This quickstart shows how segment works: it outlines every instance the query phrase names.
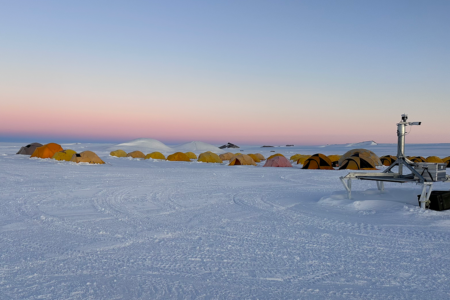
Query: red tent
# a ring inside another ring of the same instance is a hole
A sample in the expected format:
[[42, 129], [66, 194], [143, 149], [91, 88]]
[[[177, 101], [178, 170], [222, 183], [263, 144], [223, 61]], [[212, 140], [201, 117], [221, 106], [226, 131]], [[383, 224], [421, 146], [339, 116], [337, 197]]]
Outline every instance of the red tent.
[[265, 167], [292, 167], [292, 166], [288, 159], [287, 159], [283, 156], [276, 156], [272, 158], [267, 160], [264, 166]]

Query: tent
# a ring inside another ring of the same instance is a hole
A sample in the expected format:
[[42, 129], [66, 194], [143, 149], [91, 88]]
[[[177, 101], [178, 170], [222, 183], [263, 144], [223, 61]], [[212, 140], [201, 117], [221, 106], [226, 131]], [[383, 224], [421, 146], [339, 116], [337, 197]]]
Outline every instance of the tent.
[[90, 151], [85, 151], [78, 154], [74, 154], [72, 157], [71, 161], [74, 162], [78, 163], [85, 162], [91, 164], [105, 164], [104, 161], [99, 158], [94, 152]]
[[260, 160], [261, 161], [262, 161], [266, 160], [264, 156], [263, 155], [259, 153], [255, 153], [254, 155], [258, 157]]
[[28, 155], [32, 155], [36, 149], [36, 148], [44, 146], [42, 144], [38, 143], [32, 143], [20, 148], [22, 149], [20, 149], [16, 154]]
[[156, 159], [165, 160], [166, 158], [162, 153], [158, 152], [154, 152], [147, 154], [145, 157], [145, 159]]
[[425, 161], [425, 162], [434, 163], [443, 163], [443, 160], [436, 156], [430, 156], [426, 158]]
[[338, 167], [339, 165], [339, 160], [341, 157], [341, 155], [328, 155], [328, 157], [332, 162], [332, 166], [334, 167]]
[[185, 161], [190, 162], [190, 158], [184, 153], [180, 152], [176, 152], [176, 153], [169, 155], [167, 158], [168, 161]]
[[32, 157], [43, 158], [52, 158], [55, 153], [61, 151], [63, 151], [63, 148], [58, 144], [54, 143], [50, 143], [43, 146], [39, 147], [36, 148], [36, 149], [31, 156]]
[[294, 154], [296, 155], [292, 155], [290, 158], [291, 161], [297, 161], [298, 159], [299, 158], [303, 155], [301, 154]]
[[345, 159], [339, 169], [341, 170], [345, 169], [356, 170], [377, 170], [375, 167], [373, 160], [368, 157], [369, 156], [361, 155], [360, 156], [354, 155], [356, 156], [352, 156]]
[[297, 160], [297, 164], [304, 164], [307, 159], [311, 157], [311, 155], [301, 155]]
[[252, 165], [256, 166], [256, 164], [251, 157], [245, 154], [241, 154], [235, 157], [231, 160], [229, 165], [231, 166], [236, 165]]
[[254, 154], [248, 154], [248, 156], [249, 156], [257, 163], [261, 162], [260, 158], [256, 155]]
[[384, 166], [389, 166], [393, 164], [397, 159], [397, 157], [396, 156], [386, 155], [381, 157], [380, 156], [380, 160]]
[[373, 152], [369, 150], [365, 149], [352, 149], [345, 153], [339, 160], [339, 166], [341, 166], [343, 161], [347, 158], [352, 156], [357, 153], [360, 153], [367, 157], [369, 157], [373, 161], [375, 166], [382, 166], [382, 164], [378, 156]]
[[127, 153], [123, 150], [119, 150], [121, 149], [110, 152], [111, 157], [112, 156], [119, 157], [127, 157]]
[[209, 152], [202, 153], [199, 155], [198, 160], [199, 162], [212, 163], [223, 163], [222, 159], [217, 154], [207, 151]]
[[292, 166], [288, 159], [287, 159], [283, 156], [276, 156], [268, 160], [267, 158], [267, 160], [263, 167], [292, 167]]
[[446, 167], [449, 168], [450, 168], [450, 156], [445, 158], [441, 160], [445, 161], [443, 162], [447, 164]]
[[283, 156], [284, 158], [284, 155], [279, 153], [275, 153], [277, 154], [274, 154], [268, 157], [267, 160], [268, 160], [276, 156]]
[[425, 158], [420, 156], [413, 156], [415, 157], [411, 157], [410, 160], [410, 161], [418, 163], [416, 162], [425, 162]]
[[137, 150], [132, 152], [131, 152], [127, 154], [127, 157], [138, 158], [144, 158], [145, 160], [145, 156], [143, 152]]
[[76, 155], [76, 151], [69, 149], [67, 149], [56, 153], [52, 156], [52, 160], [53, 159], [60, 161], [71, 161], [72, 158], [75, 153]]
[[197, 159], [197, 157], [195, 153], [191, 152], [186, 152], [185, 154], [191, 159]]
[[303, 165], [302, 169], [317, 169], [334, 170], [332, 166], [332, 162], [331, 161], [328, 157], [323, 154], [318, 153], [313, 155], [307, 159]]
[[226, 160], [230, 160], [234, 155], [234, 154], [230, 152], [226, 152], [228, 153], [220, 154], [219, 156], [222, 161]]

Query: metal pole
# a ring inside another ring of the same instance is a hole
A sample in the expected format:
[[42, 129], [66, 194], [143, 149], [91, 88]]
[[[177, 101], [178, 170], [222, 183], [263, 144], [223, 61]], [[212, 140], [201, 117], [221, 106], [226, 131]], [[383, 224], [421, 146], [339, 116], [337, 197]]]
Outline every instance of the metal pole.
[[[405, 122], [401, 122], [397, 124], [398, 126], [397, 132], [398, 138], [398, 146], [397, 157], [399, 160], [403, 160], [404, 159], [405, 145]], [[403, 167], [402, 163], [399, 163], [398, 169], [399, 167], [399, 172], [397, 172], [401, 175], [403, 175]]]

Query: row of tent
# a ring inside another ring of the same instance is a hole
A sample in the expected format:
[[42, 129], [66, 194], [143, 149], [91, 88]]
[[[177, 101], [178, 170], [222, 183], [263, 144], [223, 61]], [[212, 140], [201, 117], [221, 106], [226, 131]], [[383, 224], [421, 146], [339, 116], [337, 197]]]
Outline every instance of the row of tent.
[[76, 151], [69, 149], [64, 150], [60, 145], [55, 143], [51, 143], [43, 145], [39, 143], [33, 143], [28, 145], [21, 148], [16, 154], [28, 155], [32, 158], [43, 158], [41, 159], [49, 158], [54, 159], [60, 161], [70, 161], [78, 163], [85, 162], [83, 163], [98, 164], [105, 164], [104, 161], [99, 158], [98, 155], [91, 151], [84, 151], [78, 154]]
[[[445, 163], [449, 168], [450, 166], [450, 156], [444, 157], [445, 158], [440, 158], [436, 156], [429, 156], [425, 158], [421, 156], [407, 156], [406, 158], [413, 162], [420, 163], [420, 162], [439, 163]], [[386, 166], [390, 166], [392, 164], [397, 160], [396, 156], [387, 155], [380, 158], [381, 162]]]

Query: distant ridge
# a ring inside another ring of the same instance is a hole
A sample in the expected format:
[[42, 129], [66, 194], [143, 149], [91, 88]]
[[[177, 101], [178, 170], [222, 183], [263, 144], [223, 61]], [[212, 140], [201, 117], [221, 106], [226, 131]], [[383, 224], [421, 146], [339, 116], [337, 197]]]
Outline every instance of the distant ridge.
[[203, 142], [199, 141], [194, 141], [189, 143], [183, 144], [175, 147], [173, 148], [179, 151], [187, 151], [196, 152], [205, 151], [209, 151], [217, 153], [221, 153], [225, 152], [217, 147], [208, 143]]
[[362, 142], [355, 143], [341, 144], [334, 144], [319, 146], [322, 147], [354, 147], [358, 148], [362, 147], [375, 146], [379, 144], [374, 141], [366, 141]]
[[173, 149], [161, 142], [155, 139], [147, 138], [140, 138], [128, 142], [117, 144], [109, 148], [113, 150], [121, 149], [127, 152], [137, 150], [145, 152], [154, 151], [166, 152], [170, 152], [174, 150]]

